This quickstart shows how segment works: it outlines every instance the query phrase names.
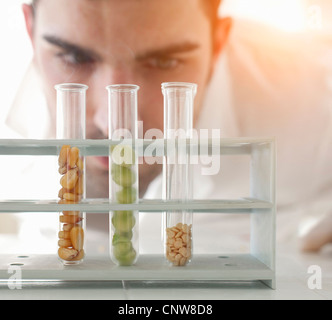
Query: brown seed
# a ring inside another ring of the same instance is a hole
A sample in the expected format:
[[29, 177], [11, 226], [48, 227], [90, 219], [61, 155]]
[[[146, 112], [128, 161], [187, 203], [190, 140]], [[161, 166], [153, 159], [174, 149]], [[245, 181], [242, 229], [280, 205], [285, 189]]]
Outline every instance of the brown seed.
[[83, 259], [85, 254], [83, 249], [78, 252], [77, 256], [70, 260], [73, 261], [78, 261], [82, 259]]
[[183, 255], [182, 256], [187, 258], [191, 256], [190, 249], [183, 247], [179, 249], [179, 253]]
[[62, 228], [62, 230], [67, 232], [71, 230], [73, 228], [74, 224], [64, 224]]
[[81, 250], [83, 249], [84, 237], [84, 233], [83, 228], [79, 226], [76, 226], [72, 228], [70, 232], [70, 237], [73, 247], [77, 250]]
[[[65, 199], [62, 199], [58, 201], [58, 204], [76, 204], [76, 202]], [[74, 211], [70, 210], [72, 211], [63, 211], [63, 214], [67, 216], [68, 215], [79, 215], [80, 213], [80, 211]]]
[[175, 257], [175, 261], [178, 261], [176, 262], [181, 261], [179, 260], [183, 257], [182, 256], [181, 254], [177, 254]]
[[72, 147], [70, 150], [69, 155], [69, 159], [68, 163], [70, 167], [71, 168], [75, 168], [78, 160], [79, 158], [79, 152], [80, 152], [78, 148], [76, 147]]
[[173, 238], [168, 238], [167, 243], [170, 245], [174, 245], [175, 239]]
[[182, 227], [182, 231], [185, 233], [188, 233], [190, 229], [190, 227], [186, 224], [185, 223]]
[[58, 193], [58, 197], [61, 199], [63, 199], [63, 195], [69, 191], [68, 189], [62, 188], [61, 188]]
[[61, 247], [71, 247], [72, 245], [72, 243], [70, 239], [62, 239], [58, 240], [58, 246]]
[[175, 234], [176, 233], [171, 230], [167, 230], [167, 236], [170, 238], [174, 238]]
[[180, 231], [175, 235], [175, 239], [176, 238], [182, 237], [181, 236], [183, 233], [184, 232]]
[[174, 242], [174, 247], [177, 249], [181, 248], [183, 243], [181, 239], [177, 240]]
[[[80, 217], [80, 215], [81, 215], [80, 211], [64, 211], [62, 212], [64, 216], [76, 216]], [[84, 219], [81, 217], [82, 219], [80, 220]], [[78, 223], [80, 221], [79, 219]]]
[[167, 254], [167, 259], [172, 262], [175, 260], [175, 254], [173, 255], [169, 254], [168, 256]]
[[68, 160], [70, 150], [70, 146], [68, 145], [63, 145], [60, 151], [58, 161], [59, 167], [61, 167], [65, 166]]
[[60, 247], [58, 250], [58, 254], [61, 259], [66, 260], [66, 261], [71, 260], [77, 256], [78, 252], [77, 250], [73, 249]]
[[59, 167], [58, 172], [62, 175], [66, 173], [67, 173], [68, 169], [67, 165], [63, 165], [65, 166]]
[[73, 193], [71, 193], [67, 192], [63, 194], [63, 199], [75, 202], [77, 203], [78, 202], [81, 200], [81, 196], [77, 194]]
[[69, 190], [75, 187], [76, 184], [78, 179], [78, 168], [75, 168], [70, 170], [61, 178], [60, 183], [62, 187]]
[[186, 264], [187, 260], [185, 257], [182, 257], [179, 262], [180, 267], [181, 266], [184, 266]]
[[77, 223], [83, 219], [83, 218], [77, 215], [61, 215], [59, 219], [61, 223], [72, 224], [73, 224]]
[[83, 171], [84, 167], [84, 163], [82, 158], [80, 157], [77, 162], [77, 164], [76, 164], [79, 170], [82, 171]]
[[188, 243], [190, 240], [190, 236], [187, 234], [183, 234], [181, 238], [184, 243]]
[[183, 224], [181, 223], [177, 223], [176, 227], [180, 230], [182, 229]]
[[58, 236], [60, 239], [70, 239], [70, 232], [66, 231], [59, 231]]
[[177, 228], [178, 227], [174, 227], [170, 229], [175, 233], [175, 234], [179, 232], [181, 229]]

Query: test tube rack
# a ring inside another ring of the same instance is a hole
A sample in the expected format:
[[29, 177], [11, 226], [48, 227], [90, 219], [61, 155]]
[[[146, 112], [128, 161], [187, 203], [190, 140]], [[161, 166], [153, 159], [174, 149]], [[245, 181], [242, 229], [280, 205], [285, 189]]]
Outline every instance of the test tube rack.
[[[191, 263], [184, 267], [173, 267], [168, 265], [164, 257], [160, 255], [140, 255], [136, 264], [132, 266], [117, 266], [108, 258], [95, 258], [87, 255], [83, 263], [76, 266], [63, 266], [57, 258], [56, 252], [52, 255], [34, 254], [30, 255], [0, 254], [0, 281], [7, 281], [10, 276], [8, 271], [11, 266], [18, 266], [22, 269], [22, 281], [104, 281], [129, 280], [142, 281], [147, 280], [158, 281], [260, 281], [274, 290], [276, 286], [275, 271], [275, 263], [276, 245], [275, 240], [276, 224], [275, 220], [276, 210], [275, 190], [276, 162], [276, 147], [274, 138], [224, 138], [216, 140], [210, 139], [206, 140], [208, 153], [215, 146], [220, 147], [220, 156], [231, 155], [250, 155], [250, 197], [233, 200], [222, 199], [210, 200], [192, 200], [187, 202], [139, 199], [138, 203], [128, 204], [118, 204], [112, 203], [107, 199], [86, 199], [80, 203], [68, 205], [58, 204], [56, 199], [47, 201], [41, 200], [0, 200], [0, 213], [11, 213], [60, 212], [66, 210], [74, 210], [86, 212], [105, 213], [115, 210], [137, 210], [141, 212], [164, 212], [168, 210], [191, 210], [195, 212], [250, 214], [250, 254], [227, 254], [223, 253], [194, 255]], [[2, 139], [0, 143], [0, 155], [57, 156], [61, 146], [65, 144], [74, 145], [80, 148], [85, 156], [108, 156], [111, 145], [119, 143], [119, 141], [105, 140], [60, 140]], [[152, 143], [159, 145], [157, 152], [158, 156], [166, 153], [167, 140], [145, 140], [141, 139], [136, 141], [136, 147], [143, 152]], [[186, 140], [187, 147], [198, 142]]]

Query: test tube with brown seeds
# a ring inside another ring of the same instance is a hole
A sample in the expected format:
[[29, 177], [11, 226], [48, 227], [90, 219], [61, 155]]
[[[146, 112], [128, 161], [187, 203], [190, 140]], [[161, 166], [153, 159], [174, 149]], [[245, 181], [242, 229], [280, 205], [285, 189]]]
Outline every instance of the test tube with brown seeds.
[[[57, 91], [57, 138], [69, 140], [71, 144], [63, 144], [60, 148], [58, 155], [58, 171], [60, 175], [59, 183], [58, 204], [76, 204], [85, 198], [85, 160], [79, 147], [75, 146], [75, 141], [85, 139], [85, 121], [86, 107], [85, 98], [87, 86], [79, 84], [60, 84], [55, 87]], [[85, 213], [77, 210], [65, 210], [59, 213], [58, 248], [58, 256], [61, 262], [65, 265], [79, 264], [83, 261], [85, 254], [84, 246], [85, 230]]]

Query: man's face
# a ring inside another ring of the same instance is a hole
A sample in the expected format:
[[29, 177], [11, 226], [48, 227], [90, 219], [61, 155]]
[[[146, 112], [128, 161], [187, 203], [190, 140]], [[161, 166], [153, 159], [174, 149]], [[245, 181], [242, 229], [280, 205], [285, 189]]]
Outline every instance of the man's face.
[[[180, 1], [176, 0], [159, 1], [149, 0], [39, 0], [32, 25], [33, 29], [32, 39], [34, 50], [34, 62], [40, 74], [50, 111], [55, 120], [56, 104], [54, 85], [67, 82], [82, 83], [89, 86], [87, 93], [87, 128], [86, 137], [90, 139], [108, 138], [108, 110], [106, 85], [124, 83], [136, 84], [140, 86], [138, 94], [138, 118], [143, 124], [143, 131], [154, 128], [163, 130], [163, 97], [161, 91], [161, 82], [193, 82], [198, 84], [198, 91], [195, 99], [194, 118], [198, 116], [205, 89], [211, 73], [213, 52], [213, 45], [211, 35], [211, 25], [207, 15], [202, 8], [201, 0]], [[106, 158], [97, 157], [86, 162], [94, 173], [93, 177], [106, 185], [108, 180], [108, 162]], [[154, 169], [146, 167], [140, 172], [147, 177]]]

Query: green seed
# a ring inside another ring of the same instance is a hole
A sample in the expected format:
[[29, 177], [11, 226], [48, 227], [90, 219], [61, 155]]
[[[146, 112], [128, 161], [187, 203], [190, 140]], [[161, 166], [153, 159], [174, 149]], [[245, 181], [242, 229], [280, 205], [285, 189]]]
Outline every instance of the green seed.
[[131, 241], [118, 241], [113, 247], [113, 252], [116, 257], [118, 257], [122, 256], [126, 254], [132, 250], [132, 245]]
[[112, 178], [115, 183], [121, 186], [125, 187], [129, 187], [135, 183], [136, 181], [136, 175], [134, 171], [127, 167], [126, 167], [113, 163], [111, 169]]
[[135, 218], [132, 212], [133, 211], [115, 211], [112, 217], [112, 223], [116, 231], [120, 233], [126, 233], [131, 231], [135, 224]]
[[116, 198], [119, 204], [127, 204], [134, 203], [136, 200], [136, 189], [133, 187], [124, 187], [124, 188], [116, 193]]
[[136, 251], [133, 249], [125, 255], [120, 257], [119, 257], [118, 261], [121, 266], [129, 266], [133, 264], [135, 260], [136, 256]]
[[119, 232], [117, 229], [113, 236], [112, 243], [113, 246], [119, 242], [124, 242], [131, 241], [133, 235], [132, 231], [126, 232]]
[[117, 242], [113, 247], [113, 252], [114, 256], [119, 263], [120, 265], [125, 266], [131, 265], [134, 261], [136, 257], [136, 252], [132, 246], [132, 242]]

